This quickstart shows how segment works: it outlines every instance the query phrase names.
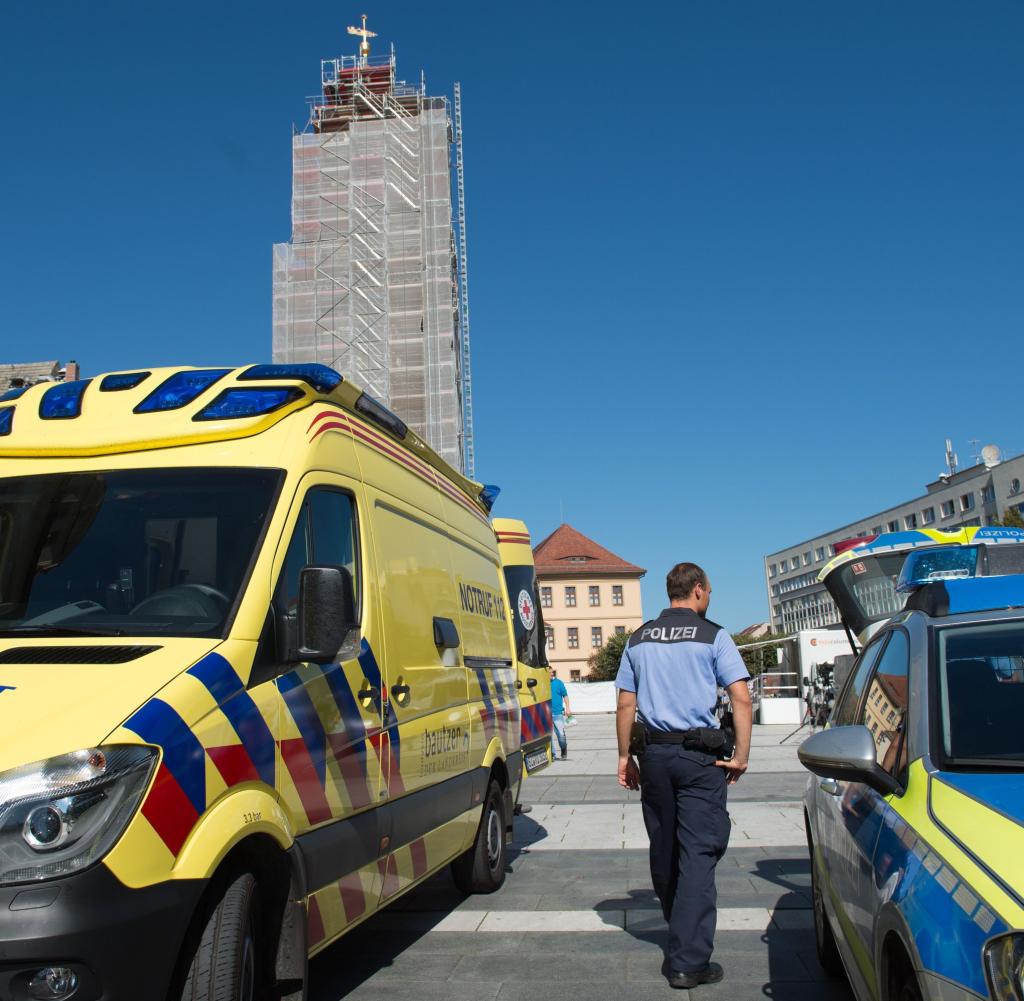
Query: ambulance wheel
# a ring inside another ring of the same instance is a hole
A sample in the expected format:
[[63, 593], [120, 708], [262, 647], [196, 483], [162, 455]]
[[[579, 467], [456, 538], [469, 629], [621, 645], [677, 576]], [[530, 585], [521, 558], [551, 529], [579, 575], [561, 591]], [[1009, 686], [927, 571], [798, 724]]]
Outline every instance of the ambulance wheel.
[[492, 893], [504, 884], [507, 855], [505, 840], [505, 826], [502, 791], [497, 782], [492, 780], [489, 785], [480, 824], [472, 847], [452, 863], [451, 867], [454, 880], [458, 888], [467, 894]]
[[261, 997], [257, 943], [258, 888], [255, 878], [246, 872], [233, 880], [213, 905], [192, 956], [181, 994], [181, 1001], [257, 1001]]

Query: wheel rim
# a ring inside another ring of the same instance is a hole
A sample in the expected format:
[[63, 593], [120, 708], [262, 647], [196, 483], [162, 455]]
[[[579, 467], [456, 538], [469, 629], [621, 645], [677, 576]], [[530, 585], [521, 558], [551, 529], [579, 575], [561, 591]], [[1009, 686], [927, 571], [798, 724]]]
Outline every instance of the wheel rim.
[[497, 811], [492, 807], [488, 812], [486, 831], [486, 847], [489, 866], [492, 870], [496, 869], [500, 861], [502, 845], [502, 836], [500, 819]]
[[247, 926], [242, 948], [239, 993], [239, 1001], [253, 1001], [255, 993], [255, 951], [252, 930], [251, 919]]

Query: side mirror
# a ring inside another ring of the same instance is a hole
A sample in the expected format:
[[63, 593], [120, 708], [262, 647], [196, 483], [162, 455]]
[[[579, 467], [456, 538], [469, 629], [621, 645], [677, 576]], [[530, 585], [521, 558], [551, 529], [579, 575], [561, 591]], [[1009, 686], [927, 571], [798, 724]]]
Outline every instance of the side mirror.
[[834, 727], [823, 731], [807, 739], [798, 749], [798, 756], [803, 766], [816, 775], [839, 780], [864, 783], [883, 795], [903, 792], [902, 787], [893, 776], [878, 765], [875, 741], [869, 729], [862, 725]]
[[297, 656], [300, 661], [324, 664], [332, 662], [336, 657], [348, 633], [358, 625], [352, 576], [346, 568], [338, 566], [311, 566], [303, 569], [300, 573], [297, 615]]

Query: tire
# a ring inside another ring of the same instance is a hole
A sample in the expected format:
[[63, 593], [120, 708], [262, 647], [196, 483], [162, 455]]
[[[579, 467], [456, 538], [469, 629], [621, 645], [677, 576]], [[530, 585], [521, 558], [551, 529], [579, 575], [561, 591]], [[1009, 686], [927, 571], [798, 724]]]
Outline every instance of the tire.
[[813, 846], [809, 841], [811, 861], [811, 887], [816, 951], [819, 962], [824, 971], [833, 978], [840, 979], [846, 976], [836, 941], [825, 910], [823, 894], [818, 878]]
[[258, 973], [260, 967], [257, 936], [258, 886], [254, 876], [246, 872], [234, 879], [212, 907], [192, 956], [180, 997], [182, 1001], [259, 1001], [261, 994]]
[[504, 884], [507, 854], [502, 790], [493, 779], [489, 784], [481, 820], [473, 846], [466, 852], [453, 861], [451, 866], [453, 878], [458, 888], [468, 894], [492, 893]]

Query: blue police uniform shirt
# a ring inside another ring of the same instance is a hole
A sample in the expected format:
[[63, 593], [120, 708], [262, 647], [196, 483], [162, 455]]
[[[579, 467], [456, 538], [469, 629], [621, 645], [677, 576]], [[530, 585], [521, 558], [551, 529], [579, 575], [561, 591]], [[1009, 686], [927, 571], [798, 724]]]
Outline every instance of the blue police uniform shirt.
[[563, 699], [568, 696], [567, 690], [563, 682], [557, 678], [551, 679], [551, 690], [552, 716], [559, 716], [564, 715], [564, 708]]
[[645, 623], [631, 635], [623, 653], [616, 679], [616, 688], [636, 693], [639, 719], [652, 730], [681, 731], [699, 727], [717, 728], [719, 724], [714, 712], [719, 689], [750, 677], [735, 643], [723, 628], [688, 608], [667, 608], [656, 619]]

